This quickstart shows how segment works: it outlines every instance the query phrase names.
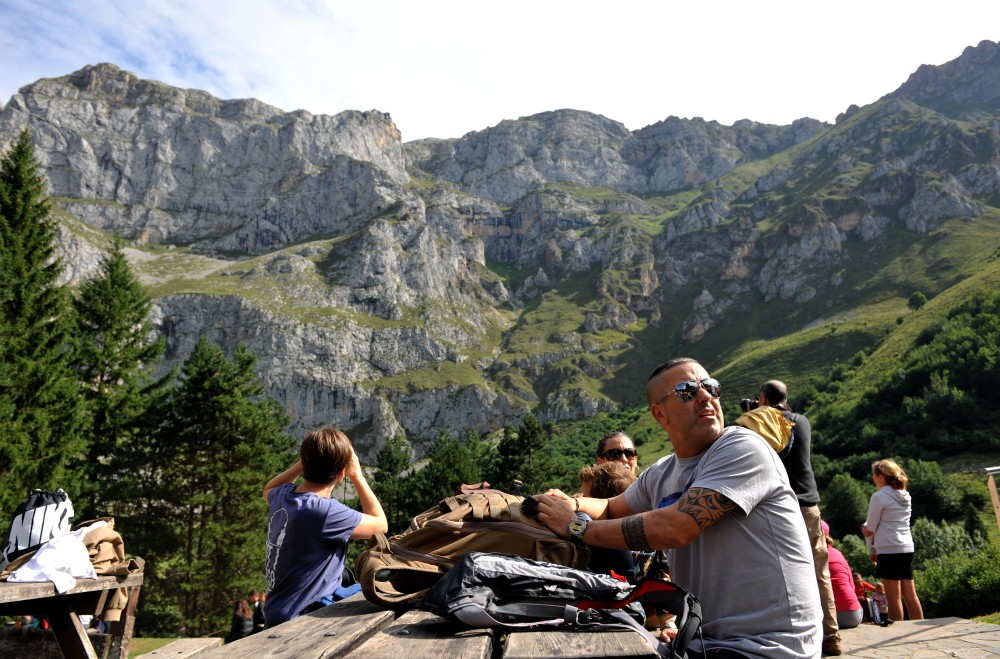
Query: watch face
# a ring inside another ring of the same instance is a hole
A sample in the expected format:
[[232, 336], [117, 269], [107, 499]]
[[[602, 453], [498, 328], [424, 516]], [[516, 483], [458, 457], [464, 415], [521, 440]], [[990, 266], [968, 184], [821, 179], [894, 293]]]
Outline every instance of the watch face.
[[569, 523], [569, 532], [571, 536], [579, 538], [583, 535], [587, 526], [586, 520], [580, 518], [576, 518]]

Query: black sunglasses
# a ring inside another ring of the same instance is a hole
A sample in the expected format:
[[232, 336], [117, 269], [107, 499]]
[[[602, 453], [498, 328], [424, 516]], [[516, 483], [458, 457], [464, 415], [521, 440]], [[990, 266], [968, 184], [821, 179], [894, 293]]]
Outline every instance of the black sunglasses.
[[693, 380], [685, 381], [678, 383], [672, 391], [663, 395], [655, 404], [660, 404], [672, 393], [682, 402], [690, 402], [697, 394], [699, 388], [703, 388], [710, 394], [713, 399], [718, 398], [721, 394], [721, 386], [719, 382], [711, 377], [700, 381]]
[[627, 458], [631, 459], [637, 456], [637, 451], [633, 449], [619, 449], [615, 448], [613, 449], [609, 449], [600, 455], [599, 457], [611, 460], [619, 460], [623, 455]]

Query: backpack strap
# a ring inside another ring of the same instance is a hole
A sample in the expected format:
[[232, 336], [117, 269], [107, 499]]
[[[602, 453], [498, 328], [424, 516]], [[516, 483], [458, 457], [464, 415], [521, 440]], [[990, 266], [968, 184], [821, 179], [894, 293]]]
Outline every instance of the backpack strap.
[[498, 604], [494, 602], [490, 607], [491, 611], [498, 614], [510, 615], [520, 619], [527, 617], [538, 618], [533, 621], [516, 623], [499, 621], [478, 607], [472, 609], [474, 615], [485, 614], [492, 622], [484, 626], [522, 627], [557, 626], [567, 624], [575, 628], [588, 631], [609, 630], [635, 631], [643, 636], [652, 648], [659, 656], [674, 659], [683, 659], [687, 656], [683, 654], [672, 654], [672, 645], [665, 643], [651, 633], [633, 617], [619, 609], [587, 609], [570, 605], [517, 602]]
[[678, 633], [670, 647], [670, 653], [665, 656], [675, 659], [683, 659], [686, 655], [687, 647], [696, 635], [700, 633], [702, 614], [700, 602], [691, 594], [672, 582], [645, 576], [627, 597], [620, 601], [605, 602], [599, 601], [581, 601], [578, 608], [585, 610], [594, 608], [618, 610], [634, 601], [663, 608], [676, 616]]

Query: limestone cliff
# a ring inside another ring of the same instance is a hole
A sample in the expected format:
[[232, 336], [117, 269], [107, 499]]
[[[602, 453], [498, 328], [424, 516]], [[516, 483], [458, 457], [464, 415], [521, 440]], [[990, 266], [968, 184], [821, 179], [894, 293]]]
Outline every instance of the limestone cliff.
[[748, 344], [818, 326], [830, 318], [861, 314], [878, 300], [907, 298], [916, 282], [942, 287], [960, 280], [971, 268], [947, 253], [922, 262], [911, 255], [960, 241], [969, 265], [986, 260], [1000, 213], [1000, 135], [987, 81], [998, 75], [994, 44], [985, 42], [946, 67], [963, 72], [953, 85], [933, 67], [919, 71], [899, 92], [865, 108], [851, 107], [833, 127], [807, 118], [782, 127], [742, 121], [732, 126], [674, 116], [635, 132], [604, 116], [563, 109], [505, 122], [455, 139], [404, 143], [387, 113], [347, 111], [334, 116], [282, 111], [254, 100], [224, 100], [142, 79], [107, 63], [26, 85], [0, 109], [0, 145], [30, 127], [59, 213], [67, 281], [76, 282], [92, 270], [110, 232], [126, 236], [133, 265], [156, 299], [156, 325], [168, 342], [167, 366], [182, 362], [202, 334], [229, 350], [243, 342], [258, 356], [261, 378], [291, 416], [296, 434], [321, 424], [345, 426], [369, 453], [393, 434], [405, 434], [418, 452], [440, 432], [491, 431], [533, 412], [544, 422], [580, 418], [640, 403], [645, 372], [663, 355], [683, 353], [724, 360]]

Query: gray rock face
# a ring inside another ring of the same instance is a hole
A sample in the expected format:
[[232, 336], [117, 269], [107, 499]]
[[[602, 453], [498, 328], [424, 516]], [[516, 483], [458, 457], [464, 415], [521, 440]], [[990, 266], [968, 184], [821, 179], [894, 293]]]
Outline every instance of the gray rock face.
[[851, 107], [834, 128], [807, 118], [784, 127], [741, 121], [731, 126], [673, 117], [631, 133], [615, 120], [565, 109], [510, 121], [451, 140], [422, 140], [404, 145], [388, 114], [347, 111], [331, 117], [279, 110], [254, 100], [218, 100], [201, 91], [176, 89], [103, 64], [26, 86], [0, 109], [0, 144], [29, 126], [55, 202], [75, 217], [64, 220], [59, 238], [68, 282], [77, 283], [96, 268], [105, 231], [129, 237], [134, 267], [156, 294], [156, 330], [168, 340], [167, 368], [185, 360], [201, 335], [230, 351], [243, 342], [255, 354], [268, 393], [285, 405], [297, 435], [324, 423], [347, 427], [370, 456], [392, 435], [406, 435], [418, 456], [442, 429], [457, 435], [517, 424], [529, 409], [543, 422], [572, 420], [632, 404], [599, 393], [652, 334], [664, 333], [694, 347], [718, 326], [747, 312], [750, 299], [809, 310], [833, 296], [850, 297], [851, 243], [875, 255], [890, 228], [922, 236], [954, 218], [982, 218], [1000, 187], [1000, 140], [995, 119], [966, 126], [949, 118], [944, 105], [975, 97], [975, 117], [989, 110], [995, 68], [994, 45], [984, 43], [947, 67], [963, 72], [955, 89], [933, 71], [919, 71], [898, 95], [866, 108]]
[[622, 124], [597, 115], [571, 110], [561, 110], [503, 122], [494, 127], [452, 140], [421, 140], [405, 145], [413, 164], [432, 175], [454, 182], [473, 193], [501, 204], [512, 204], [543, 182], [553, 180], [638, 194], [674, 191], [691, 188], [723, 175], [745, 159], [758, 159], [788, 148], [824, 130], [823, 123], [805, 118], [786, 128], [743, 121], [731, 127], [701, 120], [688, 121], [673, 117], [631, 134]]
[[1000, 106], [1000, 44], [989, 41], [982, 41], [979, 46], [968, 46], [960, 57], [940, 66], [923, 65], [916, 70], [900, 88], [883, 97], [889, 99], [904, 98], [953, 118], [963, 119], [996, 113]]
[[53, 196], [84, 222], [142, 243], [192, 244], [203, 248], [260, 254], [316, 234], [333, 234], [359, 229], [372, 211], [388, 208], [403, 196], [398, 187], [408, 182], [399, 133], [387, 115], [376, 112], [345, 112], [332, 117], [303, 112], [286, 113], [253, 99], [222, 101], [198, 90], [183, 90], [138, 78], [109, 64], [100, 64], [59, 79], [45, 79], [21, 89], [4, 108], [0, 120], [0, 139], [7, 143], [19, 129], [31, 125], [40, 162], [46, 171]]

